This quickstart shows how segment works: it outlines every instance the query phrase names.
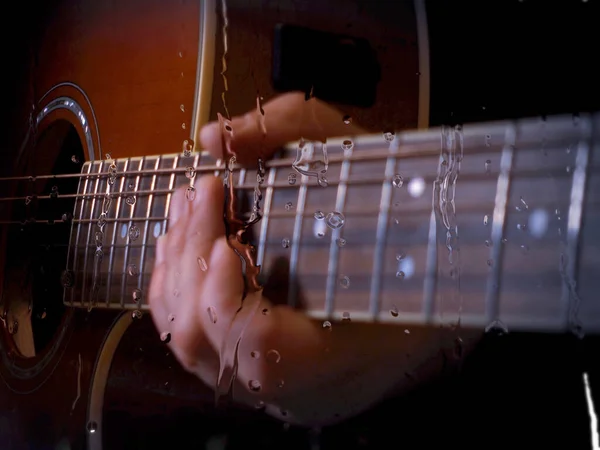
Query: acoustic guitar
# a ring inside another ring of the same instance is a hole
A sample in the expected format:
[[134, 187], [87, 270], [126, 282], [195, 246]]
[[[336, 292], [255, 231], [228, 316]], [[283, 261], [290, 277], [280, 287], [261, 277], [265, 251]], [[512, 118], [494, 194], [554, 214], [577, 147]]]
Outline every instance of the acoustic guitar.
[[[170, 198], [176, 189], [186, 185], [189, 198], [194, 199], [194, 180], [205, 173], [224, 174], [223, 161], [214, 161], [193, 144], [219, 98], [212, 97], [215, 62], [216, 5], [212, 1], [144, 4], [144, 15], [136, 14], [143, 2], [116, 5], [66, 2], [59, 3], [38, 49], [39, 60], [34, 82], [38, 92], [16, 160], [14, 175], [1, 180], [3, 238], [0, 359], [1, 448], [124, 448], [118, 413], [124, 406], [131, 415], [163, 414], [187, 408], [202, 408], [208, 428], [219, 416], [212, 391], [179, 367], [151, 323], [146, 300], [157, 237], [166, 232]], [[428, 82], [427, 41], [423, 6], [418, 1], [412, 13], [406, 50], [418, 75], [408, 81], [417, 93], [407, 109], [416, 112], [406, 122], [423, 130], [347, 137], [322, 143], [292, 144], [260, 168], [233, 167], [240, 218], [250, 215], [254, 189], [261, 189], [260, 220], [254, 227], [255, 263], [267, 274], [283, 259], [289, 266], [288, 302], [327, 327], [344, 320], [398, 324], [407, 331], [419, 325], [475, 327], [483, 330], [597, 333], [600, 327], [600, 305], [596, 299], [600, 243], [596, 230], [598, 219], [600, 115], [559, 116], [427, 129]], [[230, 420], [252, 422], [255, 412], [242, 409], [230, 412]], [[127, 65], [112, 76], [109, 63]], [[211, 436], [198, 432], [198, 446]], [[153, 149], [149, 155], [138, 154], [140, 148]], [[116, 47], [126, 42], [134, 51]]]

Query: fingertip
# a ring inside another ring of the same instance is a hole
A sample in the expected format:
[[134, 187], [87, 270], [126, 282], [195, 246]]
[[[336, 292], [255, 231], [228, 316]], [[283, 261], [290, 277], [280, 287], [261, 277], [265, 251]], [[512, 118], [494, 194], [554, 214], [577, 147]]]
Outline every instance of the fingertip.
[[221, 137], [218, 122], [213, 121], [205, 125], [201, 130], [199, 135], [201, 148], [207, 150], [213, 157], [217, 159], [221, 157]]

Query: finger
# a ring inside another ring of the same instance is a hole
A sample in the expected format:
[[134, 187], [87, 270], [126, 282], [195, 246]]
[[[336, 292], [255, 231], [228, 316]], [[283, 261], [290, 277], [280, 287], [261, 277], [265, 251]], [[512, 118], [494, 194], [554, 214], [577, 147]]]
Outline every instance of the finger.
[[[237, 155], [237, 161], [243, 164], [254, 161], [258, 158], [269, 158], [278, 148], [287, 143], [298, 140], [302, 137], [307, 140], [325, 140], [325, 138], [361, 134], [365, 131], [353, 123], [348, 124], [344, 123], [343, 114], [338, 110], [315, 98], [306, 101], [304, 94], [295, 92], [281, 95], [266, 103], [263, 108], [266, 133], [264, 133], [259, 121], [261, 114], [258, 110], [252, 111], [244, 115], [233, 118], [232, 122], [233, 136], [231, 145], [232, 149]], [[200, 135], [200, 141], [202, 148], [206, 149], [216, 158], [222, 158], [221, 131], [218, 122], [211, 122], [202, 129]]]
[[220, 238], [214, 244], [210, 259], [209, 273], [204, 284], [198, 310], [198, 316], [208, 338], [215, 350], [219, 351], [226, 336], [232, 321], [241, 305], [242, 296], [244, 291], [244, 282], [241, 261], [239, 257], [229, 246], [225, 238]]
[[[204, 239], [212, 242], [220, 236], [224, 236], [225, 230], [223, 217], [224, 191], [223, 183], [220, 178], [213, 176], [203, 176], [198, 179], [195, 185], [197, 194], [193, 202], [189, 202], [191, 206], [187, 232], [187, 237], [200, 236]], [[209, 253], [204, 256], [209, 259]]]

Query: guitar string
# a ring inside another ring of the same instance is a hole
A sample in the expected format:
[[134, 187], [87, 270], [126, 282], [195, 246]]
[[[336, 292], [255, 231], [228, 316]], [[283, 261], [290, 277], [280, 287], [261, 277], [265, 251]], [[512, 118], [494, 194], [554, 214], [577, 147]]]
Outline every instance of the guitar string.
[[[388, 149], [382, 150], [378, 149], [372, 150], [367, 149], [353, 152], [350, 156], [333, 154], [328, 156], [329, 164], [343, 163], [344, 161], [355, 162], [372, 162], [386, 159], [391, 156], [404, 160], [409, 159], [427, 157], [438, 158], [439, 150], [430, 142], [399, 144], [400, 149], [392, 151]], [[28, 181], [33, 182], [41, 180], [56, 180], [60, 179], [93, 177], [98, 178], [108, 178], [112, 176], [144, 176], [180, 174], [184, 174], [190, 167], [182, 167], [174, 169], [170, 168], [162, 169], [144, 169], [112, 173], [106, 172], [89, 174], [85, 173], [26, 175], [20, 176], [0, 177], [0, 182], [19, 181]], [[211, 172], [225, 170], [224, 163], [220, 160], [215, 161], [206, 151], [200, 151], [200, 159], [210, 159], [209, 163], [193, 168], [196, 173]], [[296, 156], [271, 159], [264, 163], [265, 169], [287, 167], [291, 168]], [[483, 145], [478, 145], [464, 148], [464, 155], [475, 155], [495, 152], [494, 148], [487, 147]], [[114, 160], [116, 164], [121, 161], [136, 159], [137, 158], [120, 158]], [[231, 170], [236, 171], [249, 168], [242, 166], [234, 166]], [[527, 142], [520, 142], [520, 148], [527, 149]], [[288, 148], [287, 152], [294, 152], [296, 148]], [[502, 149], [498, 146], [495, 150], [499, 152]], [[191, 155], [190, 160], [195, 159]]]
[[[96, 192], [82, 194], [55, 194], [29, 195], [8, 197], [0, 197], [0, 202], [40, 200], [55, 200], [58, 198], [66, 199], [81, 198], [100, 198], [105, 197], [106, 193]], [[140, 197], [150, 195], [165, 195], [174, 193], [179, 189], [157, 189], [155, 190], [142, 190], [136, 191], [124, 190], [116, 191], [111, 193], [111, 198], [135, 195]], [[343, 183], [349, 186], [357, 186], [369, 184], [380, 184], [384, 182], [392, 182], [394, 177], [356, 177]], [[541, 173], [538, 169], [521, 170], [516, 174], [532, 178], [565, 175], [563, 167]], [[463, 175], [469, 181], [475, 181], [487, 179], [494, 176], [494, 173], [486, 173], [476, 174], [472, 173]], [[270, 187], [283, 189], [287, 188], [292, 189], [299, 187], [296, 184], [292, 185], [286, 181], [278, 181], [268, 186]], [[105, 178], [105, 173], [100, 173], [96, 174], [83, 174], [82, 178], [96, 179]], [[255, 186], [248, 184], [236, 186], [235, 190], [242, 191], [253, 190]], [[435, 176], [420, 177], [424, 183], [430, 183], [435, 180]], [[332, 179], [328, 181], [328, 186], [336, 186], [340, 183], [340, 179]], [[177, 172], [165, 169], [161, 174], [171, 175]], [[204, 172], [222, 173], [220, 169], [213, 169]], [[593, 173], [600, 171], [600, 166], [591, 168]], [[152, 176], [156, 171], [148, 171], [148, 176]], [[138, 172], [126, 172], [133, 175]], [[313, 187], [320, 187], [315, 184]]]

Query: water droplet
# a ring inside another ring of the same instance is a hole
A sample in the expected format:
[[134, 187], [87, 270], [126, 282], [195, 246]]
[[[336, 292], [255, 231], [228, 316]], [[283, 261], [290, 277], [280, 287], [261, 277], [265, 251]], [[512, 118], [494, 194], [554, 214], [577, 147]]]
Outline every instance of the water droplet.
[[134, 196], [127, 196], [126, 199], [126, 204], [130, 206], [131, 206], [135, 205], [136, 201], [136, 197]]
[[346, 311], [342, 313], [342, 321], [345, 322], [351, 322], [350, 313]]
[[485, 246], [489, 248], [490, 246], [491, 248], [492, 244], [491, 239], [490, 241], [489, 239], [485, 241]]
[[328, 187], [328, 181], [326, 177], [322, 176], [318, 178], [318, 182], [319, 186], [323, 187], [324, 188]]
[[409, 333], [410, 335], [410, 330], [406, 329], [405, 328], [404, 333], [408, 335]]
[[135, 289], [132, 294], [132, 297], [134, 302], [139, 303], [142, 299], [142, 291], [139, 289]]
[[191, 179], [192, 179], [195, 177], [196, 173], [196, 171], [194, 167], [190, 166], [191, 167], [187, 167], [185, 173], [186, 178]]
[[276, 350], [275, 349], [271, 349], [267, 351], [266, 356], [266, 360], [268, 363], [272, 363], [276, 364], [280, 362], [281, 358], [281, 357], [280, 353]]
[[287, 202], [285, 205], [285, 209], [288, 211], [292, 210], [293, 209], [293, 205], [292, 202]]
[[134, 190], [135, 188], [135, 183], [133, 182], [129, 182], [128, 185], [128, 190]]
[[250, 354], [251, 357], [255, 359], [261, 358], [260, 357], [260, 352], [258, 351], [251, 351]]
[[344, 151], [350, 150], [353, 148], [353, 144], [354, 145], [352, 140], [347, 139], [342, 142], [341, 147]]
[[528, 204], [525, 201], [521, 195], [520, 200], [520, 201], [523, 206], [525, 210], [528, 210], [529, 208]]
[[175, 319], [175, 315], [171, 313], [170, 313], [167, 318], [169, 322], [173, 322]]
[[173, 291], [173, 295], [175, 298], [179, 297], [180, 293], [180, 291], [179, 290], [175, 288]]
[[527, 254], [529, 250], [529, 247], [526, 245], [524, 244], [520, 246], [521, 250], [521, 251], [523, 254]]
[[250, 380], [248, 383], [248, 387], [251, 392], [259, 392], [261, 389], [261, 383], [257, 380]]
[[91, 434], [96, 433], [98, 426], [96, 422], [95, 421], [91, 421], [87, 423], [87, 431]]
[[180, 106], [180, 110], [183, 112], [185, 112], [185, 108], [184, 104], [181, 104]]
[[217, 322], [217, 317], [216, 310], [211, 306], [210, 305], [207, 309], [210, 321], [214, 324], [218, 323]]
[[196, 197], [196, 188], [192, 186], [188, 186], [186, 190], [185, 196], [188, 201], [194, 201]]
[[137, 266], [134, 264], [129, 264], [127, 267], [127, 272], [129, 276], [137, 276], [139, 273]]
[[294, 173], [290, 173], [288, 176], [288, 184], [291, 185], [295, 185], [296, 183], [296, 174]]
[[572, 169], [571, 166], [567, 165], [565, 169], [567, 173], [570, 173]]
[[329, 331], [330, 330], [332, 329], [332, 325], [330, 321], [324, 321], [322, 325], [323, 328]]
[[383, 133], [383, 136], [386, 142], [391, 142], [394, 140], [395, 136], [394, 132], [388, 131], [387, 131]]
[[198, 265], [203, 272], [205, 272], [208, 270], [208, 266], [206, 260], [202, 257], [198, 257], [197, 260]]
[[345, 115], [343, 118], [343, 123], [347, 125], [351, 124], [352, 122], [352, 117], [349, 115]]
[[396, 277], [400, 279], [404, 279], [405, 277], [405, 273], [403, 271], [399, 271], [396, 273]]
[[136, 226], [131, 226], [129, 229], [128, 236], [129, 234], [129, 239], [132, 241], [134, 241], [138, 239], [140, 235], [140, 229]]
[[527, 225], [525, 224], [517, 224], [517, 229], [521, 231], [526, 231], [527, 229]]
[[183, 153], [185, 157], [190, 157], [193, 150], [194, 145], [194, 141], [190, 139], [188, 139], [183, 141], [182, 148]]
[[340, 286], [343, 288], [347, 289], [350, 285], [350, 280], [347, 276], [344, 276], [340, 277]]
[[264, 401], [259, 401], [255, 404], [255, 408], [257, 409], [261, 409], [265, 408], [265, 404]]
[[[538, 208], [532, 211], [529, 217], [528, 224], [529, 229], [532, 236], [539, 239], [543, 237], [547, 231], [549, 223], [550, 218], [548, 213], [543, 209]], [[560, 220], [560, 216], [558, 219]]]
[[491, 160], [487, 159], [489, 160], [486, 160], [484, 165], [485, 171], [486, 174], [490, 174], [491, 170]]
[[342, 213], [334, 211], [327, 214], [326, 221], [327, 225], [332, 229], [338, 229], [344, 226], [345, 222], [345, 217]]
[[270, 314], [270, 313], [269, 309], [266, 308], [262, 310], [262, 314], [265, 315], [265, 316]]
[[488, 259], [487, 261], [487, 265], [490, 267], [494, 266], [493, 265], [493, 261], [492, 259]]
[[399, 174], [395, 174], [392, 181], [393, 186], [397, 188], [401, 188], [403, 186], [404, 182], [403, 177]]
[[78, 157], [76, 156], [78, 155], [72, 155], [71, 160], [73, 163], [78, 164], [80, 162]]
[[321, 211], [319, 210], [314, 213], [314, 218], [317, 220], [323, 220], [325, 218], [325, 214]]
[[186, 124], [184, 123], [182, 123], [181, 128], [185, 130], [186, 128]]
[[457, 337], [454, 341], [454, 349], [453, 354], [456, 360], [457, 359], [461, 359], [463, 355], [463, 340], [459, 337]]
[[132, 319], [137, 320], [142, 318], [143, 314], [140, 310], [134, 310], [132, 313]]
[[395, 318], [399, 316], [399, 311], [397, 307], [395, 306], [393, 306], [390, 311], [390, 314]]
[[73, 287], [74, 283], [74, 272], [70, 270], [64, 270], [61, 275], [61, 283], [63, 287], [68, 288], [69, 288]]
[[396, 255], [396, 261], [400, 262], [401, 261], [405, 258], [405, 254], [401, 253], [400, 253]]
[[483, 222], [484, 226], [487, 226], [489, 223], [489, 219], [488, 215], [484, 215]]
[[112, 160], [111, 154], [107, 153], [106, 156], [106, 160], [108, 161]]
[[281, 242], [283, 248], [289, 248], [290, 246], [290, 239], [286, 238], [283, 238]]
[[168, 332], [162, 332], [160, 335], [160, 340], [164, 343], [169, 343], [171, 340], [171, 334]]
[[10, 323], [9, 322], [8, 328], [9, 334], [13, 335], [17, 334], [19, 326], [19, 322], [16, 320], [15, 320]]
[[283, 388], [285, 384], [284, 380], [279, 380], [277, 383], [277, 387], [279, 388]]
[[340, 248], [345, 246], [347, 242], [346, 239], [342, 238], [338, 238], [337, 240], [336, 238], [336, 243], [339, 248], [340, 246]]
[[488, 333], [492, 334], [496, 336], [501, 336], [508, 333], [508, 329], [504, 323], [497, 319], [493, 321], [485, 328], [485, 332]]

